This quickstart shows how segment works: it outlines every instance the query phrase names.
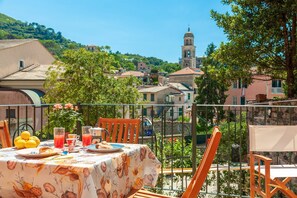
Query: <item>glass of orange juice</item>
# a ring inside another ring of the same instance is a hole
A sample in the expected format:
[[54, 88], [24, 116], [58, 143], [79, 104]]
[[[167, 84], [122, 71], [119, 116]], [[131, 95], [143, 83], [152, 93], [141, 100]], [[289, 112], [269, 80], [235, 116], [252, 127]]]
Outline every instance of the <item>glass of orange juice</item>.
[[54, 130], [54, 144], [55, 148], [59, 148], [62, 149], [64, 148], [65, 136], [65, 128], [61, 127], [55, 127]]
[[85, 147], [91, 144], [92, 140], [92, 136], [90, 128], [91, 129], [92, 127], [90, 126], [82, 126], [82, 143], [83, 147]]

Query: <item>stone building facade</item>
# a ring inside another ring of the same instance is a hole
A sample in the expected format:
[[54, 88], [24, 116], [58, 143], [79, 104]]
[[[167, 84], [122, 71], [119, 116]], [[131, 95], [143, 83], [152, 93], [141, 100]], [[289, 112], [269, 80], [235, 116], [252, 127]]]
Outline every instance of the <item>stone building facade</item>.
[[[42, 126], [40, 116], [42, 112], [41, 105], [41, 98], [44, 94], [43, 86], [46, 76], [46, 72], [55, 60], [52, 54], [36, 39], [15, 39], [11, 40], [0, 40], [0, 121], [5, 119], [9, 121], [10, 128], [10, 132], [13, 133], [17, 127], [24, 123], [29, 124], [37, 130]], [[28, 106], [21, 105], [20, 107], [16, 106], [19, 104], [27, 104]], [[36, 105], [34, 108], [32, 104]]]
[[204, 72], [197, 68], [193, 68], [187, 67], [180, 70], [170, 74], [169, 77], [169, 83], [181, 83], [189, 87], [189, 89], [193, 90], [195, 93], [193, 94], [196, 94], [195, 90], [197, 89], [197, 86], [195, 82], [195, 78], [201, 76]]

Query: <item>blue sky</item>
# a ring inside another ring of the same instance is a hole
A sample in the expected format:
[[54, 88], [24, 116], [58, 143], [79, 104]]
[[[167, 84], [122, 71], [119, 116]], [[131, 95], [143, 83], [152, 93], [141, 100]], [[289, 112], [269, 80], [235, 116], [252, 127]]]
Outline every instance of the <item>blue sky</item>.
[[74, 41], [87, 45], [92, 44], [102, 46], [109, 45], [113, 51], [119, 51], [122, 53], [133, 53], [145, 56], [153, 56], [171, 62], [177, 62], [181, 55], [181, 47], [183, 44], [183, 36], [189, 25], [195, 37], [196, 52], [196, 56], [203, 56], [208, 45], [212, 42], [219, 47], [220, 42], [227, 41], [222, 29], [217, 28], [215, 21], [210, 18], [210, 10], [213, 9], [222, 13], [227, 11], [228, 7], [222, 5], [221, 0], [112, 0], [7, 0], [0, 0], [0, 12], [22, 21], [27, 22], [36, 22], [61, 32], [63, 36]]

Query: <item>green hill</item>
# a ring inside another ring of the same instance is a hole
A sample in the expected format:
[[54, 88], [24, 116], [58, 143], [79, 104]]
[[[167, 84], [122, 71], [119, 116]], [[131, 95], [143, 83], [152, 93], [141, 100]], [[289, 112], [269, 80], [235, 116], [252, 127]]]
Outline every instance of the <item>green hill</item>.
[[62, 53], [65, 49], [74, 49], [79, 48], [84, 46], [80, 44], [70, 40], [63, 37], [61, 32], [55, 32], [55, 30], [51, 28], [47, 28], [47, 27], [34, 22], [30, 23], [26, 23], [12, 18], [0, 13], [0, 28], [1, 26], [0, 35], [0, 39], [23, 39], [32, 38], [39, 39], [42, 44], [55, 56], [60, 57]]
[[0, 14], [0, 21], [4, 23], [12, 23], [18, 21], [14, 19], [1, 13]]
[[[0, 28], [1, 26], [0, 35], [0, 39], [23, 39], [32, 38], [37, 39], [54, 55], [58, 58], [62, 55], [63, 51], [67, 49], [77, 49], [85, 46], [79, 43], [70, 40], [63, 37], [61, 32], [55, 32], [54, 28], [49, 28], [43, 25], [41, 25], [35, 22], [29, 23], [20, 21], [0, 13]], [[114, 53], [109, 50], [111, 54], [113, 54], [115, 58], [119, 63], [113, 67], [118, 68], [124, 68], [128, 70], [134, 70], [137, 66], [138, 62], [144, 62], [148, 65], [154, 70], [163, 71], [170, 73], [180, 69], [179, 65], [175, 63], [169, 63], [160, 59], [153, 57], [145, 57], [140, 55], [134, 54], [122, 54], [119, 52]], [[111, 49], [108, 46], [107, 49]]]

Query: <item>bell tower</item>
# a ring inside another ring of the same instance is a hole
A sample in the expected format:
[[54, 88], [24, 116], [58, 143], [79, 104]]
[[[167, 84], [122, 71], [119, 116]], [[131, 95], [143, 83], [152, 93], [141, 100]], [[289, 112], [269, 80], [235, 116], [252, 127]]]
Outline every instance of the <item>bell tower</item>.
[[184, 44], [182, 47], [182, 59], [181, 64], [182, 62], [182, 68], [188, 67], [192, 68], [196, 68], [196, 61], [195, 48], [196, 48], [194, 45], [194, 36], [192, 32], [190, 31], [190, 27], [188, 27], [188, 33], [187, 31], [184, 35]]

